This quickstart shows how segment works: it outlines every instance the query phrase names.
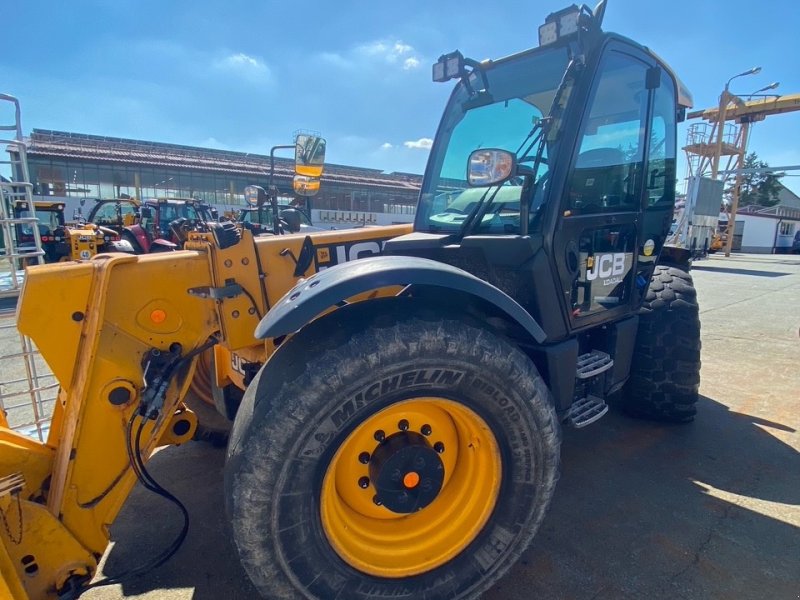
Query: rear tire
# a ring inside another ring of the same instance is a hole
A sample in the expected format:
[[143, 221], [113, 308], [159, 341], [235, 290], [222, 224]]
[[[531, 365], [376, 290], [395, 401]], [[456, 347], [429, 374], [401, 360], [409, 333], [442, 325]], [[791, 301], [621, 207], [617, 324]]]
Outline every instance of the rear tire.
[[633, 416], [671, 422], [688, 422], [694, 419], [700, 379], [700, 322], [696, 291], [690, 273], [675, 266], [657, 265], [639, 315], [639, 323], [630, 376], [624, 395], [624, 409]]
[[[249, 386], [236, 418], [229, 445], [225, 476], [226, 502], [242, 564], [263, 597], [368, 600], [391, 598], [461, 599], [478, 597], [510, 568], [532, 540], [552, 496], [558, 472], [560, 431], [549, 392], [529, 359], [516, 348], [478, 323], [434, 314], [414, 314], [402, 307], [410, 301], [374, 300], [366, 310], [352, 304], [312, 324], [285, 342]], [[432, 445], [440, 432], [467, 423], [440, 453], [442, 464], [455, 457], [438, 494], [429, 504], [407, 514], [394, 513], [384, 503], [374, 506], [374, 480], [361, 482], [374, 464], [359, 464], [365, 452], [374, 457], [388, 446], [373, 440], [372, 430], [384, 419], [387, 436], [402, 439], [406, 413], [409, 430], [420, 440], [433, 422]], [[475, 497], [481, 519], [458, 522]], [[372, 544], [374, 538], [385, 539], [385, 546], [358, 554], [359, 543]], [[343, 522], [353, 515], [365, 536]], [[444, 501], [452, 491], [468, 499], [452, 503]], [[420, 546], [416, 556], [410, 543], [395, 540], [406, 535]], [[355, 540], [353, 554], [343, 547]], [[341, 499], [347, 495], [356, 499], [349, 504]], [[382, 564], [377, 554], [392, 557]]]

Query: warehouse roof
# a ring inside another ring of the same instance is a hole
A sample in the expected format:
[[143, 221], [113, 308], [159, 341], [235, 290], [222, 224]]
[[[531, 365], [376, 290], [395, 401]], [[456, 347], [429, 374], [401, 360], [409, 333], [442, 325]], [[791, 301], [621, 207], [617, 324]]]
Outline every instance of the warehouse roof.
[[[34, 129], [28, 139], [27, 153], [30, 157], [41, 156], [120, 163], [128, 163], [263, 176], [268, 171], [270, 158], [266, 155], [196, 147], [148, 141], [38, 129]], [[386, 173], [378, 169], [374, 169], [326, 163], [323, 182], [357, 185], [368, 187], [416, 191], [420, 188], [422, 176], [406, 173]], [[293, 161], [285, 158], [275, 158], [275, 175], [283, 179], [293, 175]]]

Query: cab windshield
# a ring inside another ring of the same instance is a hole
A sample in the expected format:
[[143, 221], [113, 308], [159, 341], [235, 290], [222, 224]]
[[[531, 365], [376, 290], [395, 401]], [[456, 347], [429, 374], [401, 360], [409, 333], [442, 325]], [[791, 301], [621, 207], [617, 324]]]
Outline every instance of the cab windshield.
[[[56, 229], [64, 224], [63, 213], [59, 211], [37, 208], [36, 213], [40, 235], [54, 235]], [[23, 236], [33, 236], [33, 226], [31, 222], [21, 224], [20, 231]], [[29, 218], [33, 215], [26, 208], [18, 211], [18, 218]]]
[[[557, 89], [568, 63], [567, 51], [564, 47], [535, 51], [523, 57], [495, 63], [485, 69], [488, 93], [487, 100], [479, 100], [481, 95], [471, 97], [463, 82], [458, 84], [445, 111], [431, 155], [422, 187], [415, 228], [420, 231], [460, 232], [476, 205], [485, 202], [490, 203], [478, 223], [472, 223], [472, 231], [478, 233], [515, 233], [519, 231], [520, 199], [524, 178], [514, 177], [500, 186], [484, 187], [470, 187], [467, 182], [467, 166], [470, 153], [481, 148], [497, 148], [516, 153], [520, 164], [532, 168], [539, 147], [536, 132], [540, 120], [548, 115]], [[541, 205], [546, 193], [547, 168], [548, 142], [543, 141], [542, 160], [535, 175], [538, 185], [532, 188], [535, 196], [526, 200], [531, 203], [531, 217], [535, 218], [537, 205]]]

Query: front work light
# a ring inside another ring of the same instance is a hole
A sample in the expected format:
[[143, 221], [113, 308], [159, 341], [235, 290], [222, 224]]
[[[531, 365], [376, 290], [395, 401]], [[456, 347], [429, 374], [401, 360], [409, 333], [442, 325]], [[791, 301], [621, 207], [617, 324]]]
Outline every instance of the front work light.
[[432, 67], [432, 78], [434, 82], [445, 82], [451, 79], [459, 78], [466, 74], [465, 65], [465, 60], [462, 54], [458, 50], [454, 52], [440, 56], [438, 60]]

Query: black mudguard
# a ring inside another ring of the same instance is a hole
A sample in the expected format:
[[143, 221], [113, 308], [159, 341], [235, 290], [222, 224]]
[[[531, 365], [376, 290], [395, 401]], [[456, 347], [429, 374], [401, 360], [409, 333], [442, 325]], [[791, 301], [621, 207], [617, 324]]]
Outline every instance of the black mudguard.
[[273, 338], [296, 332], [328, 308], [352, 296], [384, 287], [400, 285], [413, 285], [436, 286], [470, 294], [494, 305], [522, 326], [537, 342], [542, 343], [546, 338], [544, 331], [525, 309], [503, 291], [467, 272], [447, 264], [423, 258], [399, 256], [379, 256], [340, 264], [322, 271], [307, 279], [300, 282], [272, 307], [256, 328], [255, 335], [258, 339]]
[[672, 265], [684, 268], [688, 271], [691, 267], [691, 260], [692, 254], [690, 250], [674, 246], [665, 245], [662, 249], [658, 259], [658, 264], [667, 265]]

